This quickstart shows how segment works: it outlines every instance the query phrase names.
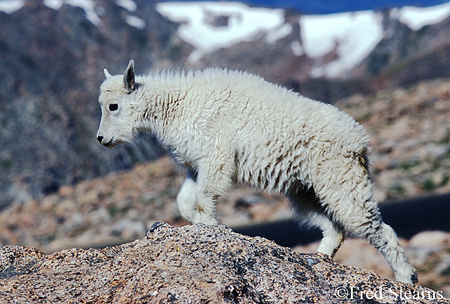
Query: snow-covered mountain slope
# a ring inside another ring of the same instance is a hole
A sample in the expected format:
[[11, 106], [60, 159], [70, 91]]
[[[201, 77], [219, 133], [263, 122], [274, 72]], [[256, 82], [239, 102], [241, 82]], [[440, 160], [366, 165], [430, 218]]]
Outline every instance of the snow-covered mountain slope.
[[[243, 41], [252, 41], [264, 36], [268, 42], [273, 43], [291, 33], [292, 25], [284, 23], [284, 10], [251, 7], [241, 3], [231, 2], [169, 2], [157, 4], [156, 8], [158, 12], [175, 22], [181, 23], [178, 34], [181, 39], [191, 44], [196, 48], [190, 56], [190, 61], [194, 62], [198, 60], [206, 53], [214, 51], [220, 48], [226, 48]], [[383, 24], [383, 12], [362, 11], [324, 15], [303, 15], [299, 17], [300, 31], [300, 43], [294, 41], [291, 45], [293, 53], [299, 56], [305, 54], [311, 58], [317, 59], [311, 70], [311, 76], [315, 78], [322, 77], [335, 78], [340, 76], [353, 68], [369, 55], [386, 34]], [[450, 2], [442, 5], [425, 8], [406, 7], [391, 10], [391, 18], [396, 19], [416, 31], [427, 25], [438, 23], [450, 16]], [[338, 53], [334, 60], [326, 61], [319, 60], [334, 50]]]
[[[102, 22], [99, 15], [107, 13], [97, 7], [95, 0], [43, 0], [44, 5], [50, 8], [55, 10], [59, 10], [64, 4], [72, 6], [81, 8], [85, 11], [86, 17], [90, 22], [97, 26], [100, 26]], [[126, 20], [129, 25], [137, 28], [141, 28], [145, 27], [145, 21], [131, 14], [131, 13], [135, 12], [137, 8], [136, 2], [132, 0], [115, 0], [115, 4], [124, 8], [128, 10], [130, 13]], [[0, 11], [10, 14], [22, 8], [25, 4], [25, 0], [0, 0]]]
[[412, 7], [403, 7], [399, 9], [393, 9], [391, 13], [393, 18], [398, 18], [402, 23], [406, 24], [413, 30], [419, 30], [424, 26], [438, 23], [442, 21], [450, 15], [450, 2], [448, 3], [431, 7], [422, 8]]
[[290, 33], [292, 28], [284, 22], [284, 10], [280, 9], [271, 9], [250, 7], [242, 3], [234, 2], [202, 2], [182, 3], [161, 3], [156, 6], [157, 11], [171, 20], [180, 23], [179, 34], [180, 38], [196, 47], [196, 49], [191, 55], [190, 60], [194, 62], [198, 60], [203, 54], [222, 48], [226, 48], [242, 41], [251, 41], [259, 37], [263, 34], [266, 35], [266, 40], [271, 43], [275, 43], [277, 39], [282, 37]]
[[315, 78], [324, 76], [333, 77], [337, 77], [354, 67], [366, 57], [382, 39], [384, 33], [382, 25], [383, 14], [371, 11], [365, 11], [354, 13], [344, 13], [320, 16], [321, 15], [311, 15], [301, 16], [299, 20], [304, 51], [311, 58], [319, 59], [335, 49], [338, 55], [335, 60], [325, 63], [318, 60], [311, 71], [311, 76]]
[[[244, 41], [253, 41], [262, 37], [270, 44], [274, 44], [280, 39], [292, 33], [292, 25], [285, 22], [285, 9], [255, 8], [239, 2], [164, 2], [156, 5], [156, 11], [175, 22], [180, 23], [178, 34], [179, 38], [195, 47], [189, 58], [190, 63], [195, 63], [204, 55], [215, 51], [221, 48], [227, 48]], [[305, 55], [315, 60], [310, 72], [311, 78], [336, 78], [342, 76], [356, 66], [373, 51], [376, 46], [387, 34], [383, 26], [383, 13], [372, 11], [360, 11], [323, 15], [301, 15], [298, 20], [300, 27], [299, 37], [290, 44], [292, 53], [297, 56]], [[450, 2], [444, 4], [426, 8], [406, 7], [390, 10], [390, 18], [395, 19], [416, 31], [427, 25], [438, 23], [450, 16]], [[102, 21], [99, 15], [107, 13], [96, 8], [96, 2], [92, 0], [44, 0], [45, 5], [56, 10], [65, 4], [82, 8], [85, 12], [87, 19], [95, 25], [100, 26]], [[135, 15], [137, 4], [132, 0], [115, 0], [116, 5], [126, 8], [129, 13], [125, 21], [130, 25], [140, 29], [146, 28], [145, 21]], [[9, 14], [21, 8], [25, 4], [24, 0], [0, 1], [0, 10]], [[332, 60], [322, 60], [322, 58], [334, 51], [336, 52]]]

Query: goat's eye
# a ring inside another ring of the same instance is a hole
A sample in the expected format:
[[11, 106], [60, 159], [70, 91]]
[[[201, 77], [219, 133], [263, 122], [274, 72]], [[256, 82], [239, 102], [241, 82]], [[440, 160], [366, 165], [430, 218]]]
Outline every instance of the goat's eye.
[[116, 111], [118, 108], [118, 104], [110, 104], [109, 106], [109, 110], [112, 111]]

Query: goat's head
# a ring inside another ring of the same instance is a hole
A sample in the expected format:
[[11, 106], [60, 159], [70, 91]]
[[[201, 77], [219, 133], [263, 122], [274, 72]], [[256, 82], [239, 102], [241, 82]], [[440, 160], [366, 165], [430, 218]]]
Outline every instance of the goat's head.
[[136, 135], [135, 124], [135, 114], [133, 109], [134, 99], [134, 93], [136, 89], [134, 67], [134, 61], [130, 60], [124, 75], [118, 75], [112, 76], [105, 68], [104, 72], [106, 78], [100, 87], [100, 91], [99, 102], [101, 107], [102, 115], [100, 125], [97, 134], [97, 139], [103, 146], [112, 147], [122, 142], [131, 142]]

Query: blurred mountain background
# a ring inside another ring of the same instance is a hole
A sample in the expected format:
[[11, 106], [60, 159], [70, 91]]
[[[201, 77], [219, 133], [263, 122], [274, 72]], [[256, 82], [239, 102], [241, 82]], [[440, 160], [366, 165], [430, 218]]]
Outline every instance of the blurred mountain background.
[[[115, 171], [132, 168], [134, 164], [155, 159], [165, 153], [147, 133], [133, 146], [123, 145], [111, 150], [98, 145], [95, 136], [100, 117], [100, 110], [97, 101], [99, 86], [104, 77], [102, 70], [106, 67], [113, 73], [121, 73], [131, 57], [136, 61], [138, 74], [161, 68], [202, 68], [211, 66], [245, 70], [258, 74], [271, 81], [298, 91], [307, 96], [326, 102], [332, 102], [356, 94], [373, 94], [382, 89], [411, 86], [423, 80], [450, 77], [450, 3], [427, 8], [390, 7], [404, 2], [372, 1], [372, 7], [383, 9], [325, 15], [307, 15], [293, 8], [303, 9], [288, 1], [262, 1], [254, 4], [267, 5], [271, 8], [258, 7], [236, 2], [204, 2], [176, 4], [126, 0], [109, 1], [101, 0], [2, 0], [0, 4], [0, 122], [0, 209], [57, 192], [61, 185], [70, 185]], [[312, 12], [328, 12], [331, 1], [301, 1], [317, 7]], [[339, 10], [348, 10], [361, 1], [342, 1]], [[440, 1], [419, 3], [436, 4]], [[285, 8], [272, 8], [282, 4]]]

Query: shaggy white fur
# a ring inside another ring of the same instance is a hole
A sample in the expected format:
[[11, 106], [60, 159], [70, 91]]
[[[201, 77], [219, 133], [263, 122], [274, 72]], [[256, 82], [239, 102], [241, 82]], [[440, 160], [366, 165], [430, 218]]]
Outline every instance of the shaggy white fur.
[[333, 106], [312, 100], [266, 81], [260, 77], [243, 72], [214, 69], [186, 73], [178, 72], [155, 73], [145, 76], [134, 76], [134, 62], [130, 61], [124, 75], [111, 76], [105, 69], [106, 80], [102, 84], [99, 100], [102, 111], [102, 117], [97, 137], [101, 144], [112, 147], [121, 142], [131, 142], [139, 130], [147, 130], [156, 134], [160, 141], [169, 148], [177, 161], [189, 168], [189, 173], [177, 197], [177, 202], [181, 215], [190, 222], [216, 225], [215, 204], [218, 197], [226, 192], [234, 182], [240, 182], [261, 189], [284, 193], [304, 223], [320, 227], [323, 231], [323, 239], [317, 251], [333, 256], [348, 234], [369, 240], [385, 257], [391, 266], [397, 280], [409, 283], [417, 282], [416, 270], [407, 262], [393, 229], [382, 221], [376, 201], [372, 196], [373, 186], [367, 156], [369, 137], [361, 125], [348, 115]]

